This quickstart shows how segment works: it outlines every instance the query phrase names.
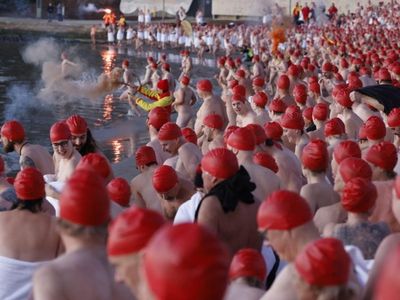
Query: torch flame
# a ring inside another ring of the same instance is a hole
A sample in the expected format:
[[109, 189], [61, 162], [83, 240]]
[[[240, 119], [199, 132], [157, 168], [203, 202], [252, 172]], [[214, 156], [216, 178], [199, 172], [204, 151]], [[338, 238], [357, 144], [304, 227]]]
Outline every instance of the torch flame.
[[105, 9], [104, 8], [104, 12], [108, 14], [110, 14], [112, 12], [111, 9], [107, 9], [109, 8]]

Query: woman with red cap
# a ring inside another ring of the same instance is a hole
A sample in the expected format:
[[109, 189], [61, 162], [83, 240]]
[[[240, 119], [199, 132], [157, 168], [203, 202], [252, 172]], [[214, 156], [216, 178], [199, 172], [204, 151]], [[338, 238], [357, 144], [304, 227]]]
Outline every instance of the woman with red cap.
[[149, 111], [156, 107], [165, 107], [169, 108], [173, 101], [173, 97], [171, 95], [169, 87], [168, 80], [164, 79], [158, 81], [157, 85], [157, 91], [152, 91], [143, 86], [138, 88], [138, 92], [145, 96], [154, 101], [155, 102], [149, 103], [140, 98], [136, 98], [135, 103], [145, 111]]
[[32, 288], [32, 277], [35, 270], [45, 263], [57, 257], [62, 251], [62, 247], [60, 238], [57, 232], [54, 217], [44, 211], [45, 183], [43, 179], [43, 175], [35, 168], [25, 168], [17, 174], [14, 185], [17, 201], [11, 211], [4, 211], [0, 213], [0, 222], [2, 230], [0, 236], [0, 277], [2, 281], [0, 288], [0, 299], [6, 299], [11, 297], [17, 299], [28, 299]]
[[171, 106], [177, 111], [178, 115], [176, 121], [177, 125], [182, 128], [188, 127], [193, 127], [193, 122], [194, 112], [192, 106], [196, 103], [197, 99], [195, 94], [189, 86], [190, 78], [185, 75], [180, 79], [180, 85], [174, 93], [174, 97], [175, 99]]
[[249, 104], [246, 99], [245, 96], [238, 93], [234, 94], [233, 94], [231, 102], [233, 109], [236, 114], [236, 125], [240, 127], [244, 127], [250, 124], [257, 124], [257, 117], [253, 110], [251, 109]]

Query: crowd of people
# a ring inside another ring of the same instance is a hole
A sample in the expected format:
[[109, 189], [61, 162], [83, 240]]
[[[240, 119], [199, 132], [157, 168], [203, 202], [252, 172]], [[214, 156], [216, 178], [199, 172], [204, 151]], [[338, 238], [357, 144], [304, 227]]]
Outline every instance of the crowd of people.
[[[148, 143], [136, 149], [132, 164], [140, 173], [129, 181], [114, 176], [111, 164], [98, 147], [84, 118], [78, 114], [57, 122], [49, 130], [53, 156], [43, 146], [30, 143], [21, 121], [7, 120], [1, 127], [1, 139], [5, 153], [17, 152], [21, 169], [14, 179], [6, 176], [4, 161], [0, 158], [0, 259], [0, 299], [157, 299], [242, 300], [263, 299], [398, 299], [400, 283], [400, 181], [399, 172], [400, 122], [400, 57], [398, 23], [400, 16], [400, 5], [394, 1], [387, 4], [360, 6], [356, 13], [336, 15], [322, 26], [312, 22], [287, 29], [260, 25], [227, 28], [214, 25], [216, 36], [235, 35], [255, 52], [249, 64], [238, 56], [238, 46], [217, 59], [216, 77], [199, 80], [191, 85], [194, 69], [189, 48], [181, 51], [181, 72], [175, 81], [166, 54], [158, 60], [148, 56], [145, 78], [139, 86], [134, 78], [137, 71], [127, 58], [122, 61], [124, 91], [119, 98], [127, 101], [133, 111], [147, 113]], [[201, 103], [197, 112], [193, 105], [197, 102]]]

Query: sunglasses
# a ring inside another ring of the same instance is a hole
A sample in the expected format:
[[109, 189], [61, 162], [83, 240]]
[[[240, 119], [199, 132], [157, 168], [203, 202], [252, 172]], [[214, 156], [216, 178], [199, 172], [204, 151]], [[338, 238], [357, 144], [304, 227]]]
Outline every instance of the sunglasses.
[[68, 140], [64, 140], [66, 141], [62, 141], [57, 143], [53, 143], [51, 144], [55, 147], [63, 147], [67, 146], [69, 141]]

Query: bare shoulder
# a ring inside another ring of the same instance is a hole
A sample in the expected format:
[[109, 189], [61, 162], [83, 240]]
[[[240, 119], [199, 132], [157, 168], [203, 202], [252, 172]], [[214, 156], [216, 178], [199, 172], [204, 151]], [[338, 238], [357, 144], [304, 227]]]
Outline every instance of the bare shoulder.
[[400, 234], [396, 233], [397, 234], [391, 234], [384, 239], [381, 243], [377, 251], [375, 256], [376, 260], [378, 260], [383, 258], [394, 248], [398, 245], [400, 244]]
[[201, 211], [209, 213], [210, 212], [214, 214], [223, 213], [221, 205], [217, 197], [211, 195], [206, 197], [202, 200], [201, 208], [200, 212]]
[[34, 299], [39, 299], [43, 300], [52, 299], [66, 299], [63, 291], [62, 272], [59, 271], [55, 263], [49, 263], [38, 270], [34, 273], [33, 280], [33, 289]]

